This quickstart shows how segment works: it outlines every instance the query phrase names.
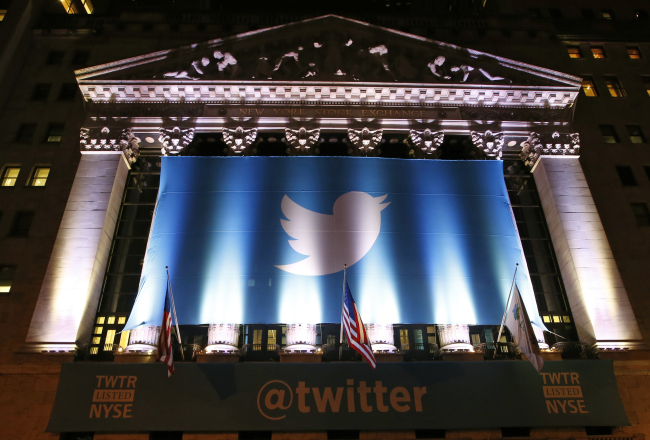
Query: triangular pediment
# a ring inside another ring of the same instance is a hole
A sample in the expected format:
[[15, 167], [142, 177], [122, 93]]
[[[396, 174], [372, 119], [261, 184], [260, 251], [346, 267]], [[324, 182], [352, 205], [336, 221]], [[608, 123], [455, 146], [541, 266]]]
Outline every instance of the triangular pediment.
[[332, 15], [316, 18], [159, 52], [79, 70], [75, 73], [80, 82], [142, 81], [153, 82], [253, 81], [262, 83], [282, 81], [317, 82], [434, 84], [463, 84], [468, 85], [555, 87], [577, 89], [581, 80], [574, 76], [406, 33]]

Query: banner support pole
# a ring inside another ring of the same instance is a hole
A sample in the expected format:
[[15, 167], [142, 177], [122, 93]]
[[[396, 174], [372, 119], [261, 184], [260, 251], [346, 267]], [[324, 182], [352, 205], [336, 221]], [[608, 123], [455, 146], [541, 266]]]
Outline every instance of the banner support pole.
[[495, 350], [493, 354], [493, 360], [496, 356], [497, 348], [501, 348], [497, 345], [500, 344], [500, 340], [507, 315], [509, 304], [512, 294], [515, 281], [516, 274], [518, 269], [518, 263], [516, 263], [516, 266], [512, 281], [510, 290], [503, 316], [502, 321], [498, 335], [497, 340], [495, 343]]

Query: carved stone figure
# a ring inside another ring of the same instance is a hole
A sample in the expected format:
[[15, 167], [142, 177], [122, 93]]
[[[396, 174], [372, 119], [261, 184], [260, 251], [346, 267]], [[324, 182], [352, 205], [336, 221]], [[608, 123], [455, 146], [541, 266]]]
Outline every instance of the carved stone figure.
[[246, 130], [240, 126], [235, 129], [223, 128], [223, 141], [237, 154], [241, 154], [254, 142], [257, 137], [257, 128], [254, 128]]
[[432, 155], [443, 142], [444, 138], [444, 131], [432, 132], [428, 127], [424, 131], [410, 130], [410, 136], [412, 141], [414, 145], [418, 147], [424, 152], [428, 155]]
[[353, 145], [359, 149], [361, 153], [367, 154], [371, 151], [382, 141], [383, 131], [382, 129], [371, 131], [366, 127], [361, 130], [348, 129], [348, 136]]
[[194, 128], [182, 129], [176, 126], [171, 129], [164, 128], [160, 128], [160, 135], [159, 140], [163, 145], [161, 152], [163, 156], [178, 154], [191, 142], [194, 137]]
[[138, 158], [140, 154], [140, 149], [139, 147], [140, 139], [135, 136], [132, 132], [132, 128], [128, 128], [123, 130], [120, 142], [122, 150], [127, 161], [131, 164], [135, 163]]
[[110, 127], [103, 126], [105, 127], [82, 128], [80, 134], [80, 145], [82, 150], [96, 150], [94, 151], [103, 150], [113, 150], [115, 151], [120, 149], [120, 136], [119, 132], [115, 132], [111, 133]]
[[295, 130], [287, 128], [285, 129], [285, 133], [287, 142], [297, 150], [301, 152], [308, 151], [319, 139], [320, 133], [320, 129], [306, 130], [303, 126], [299, 130]]
[[500, 160], [502, 157], [502, 150], [504, 143], [504, 132], [493, 133], [490, 129], [483, 133], [474, 131], [471, 132], [471, 136], [474, 146], [483, 151], [488, 157], [492, 157]]
[[532, 169], [541, 155], [575, 155], [579, 154], [580, 146], [579, 133], [560, 133], [556, 131], [549, 135], [543, 135], [533, 132], [530, 134], [527, 140], [521, 143], [522, 149], [520, 155], [526, 166]]

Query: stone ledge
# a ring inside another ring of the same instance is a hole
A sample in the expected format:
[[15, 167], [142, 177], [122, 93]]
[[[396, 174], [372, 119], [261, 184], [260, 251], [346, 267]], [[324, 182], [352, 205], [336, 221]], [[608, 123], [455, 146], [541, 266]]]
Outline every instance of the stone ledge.
[[237, 353], [230, 354], [226, 353], [197, 353], [197, 363], [238, 363], [241, 359], [241, 355]]
[[279, 353], [280, 361], [282, 363], [318, 363], [322, 362], [322, 354], [316, 353]]

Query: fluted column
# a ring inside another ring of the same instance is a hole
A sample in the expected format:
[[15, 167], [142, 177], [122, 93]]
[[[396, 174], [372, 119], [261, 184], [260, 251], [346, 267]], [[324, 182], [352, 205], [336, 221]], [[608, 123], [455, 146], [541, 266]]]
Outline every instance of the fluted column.
[[208, 328], [208, 345], [205, 349], [205, 353], [238, 353], [239, 329], [239, 324], [210, 324]]
[[129, 341], [129, 345], [125, 348], [125, 352], [146, 352], [151, 353], [157, 350], [158, 342], [161, 330], [161, 326], [140, 326], [130, 330]]
[[398, 350], [394, 345], [394, 332], [392, 324], [365, 324], [365, 327], [373, 352], [379, 352], [394, 353]]
[[316, 324], [289, 324], [286, 328], [286, 339], [287, 345], [284, 352], [305, 352], [312, 353], [316, 352], [316, 337], [317, 333]]
[[474, 350], [470, 340], [469, 325], [453, 324], [447, 324], [443, 325], [437, 325], [440, 342], [440, 347], [442, 351], [466, 351], [473, 352]]

